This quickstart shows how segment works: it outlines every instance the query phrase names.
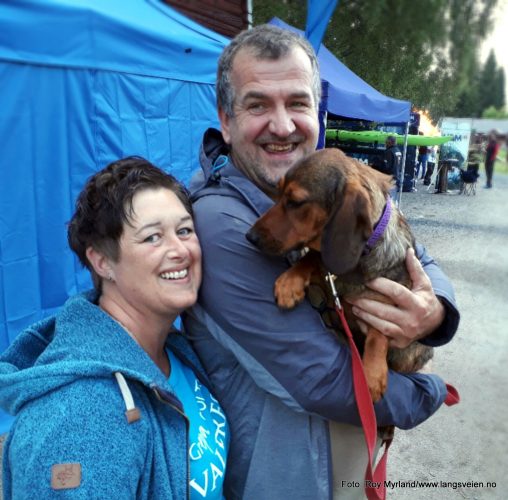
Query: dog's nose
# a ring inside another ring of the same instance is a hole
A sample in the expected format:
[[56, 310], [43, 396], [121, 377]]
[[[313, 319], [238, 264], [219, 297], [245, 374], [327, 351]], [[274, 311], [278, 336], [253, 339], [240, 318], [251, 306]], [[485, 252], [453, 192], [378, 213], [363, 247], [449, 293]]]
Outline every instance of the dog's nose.
[[257, 231], [253, 228], [251, 228], [246, 234], [246, 239], [255, 246], [257, 247], [259, 245], [260, 237]]

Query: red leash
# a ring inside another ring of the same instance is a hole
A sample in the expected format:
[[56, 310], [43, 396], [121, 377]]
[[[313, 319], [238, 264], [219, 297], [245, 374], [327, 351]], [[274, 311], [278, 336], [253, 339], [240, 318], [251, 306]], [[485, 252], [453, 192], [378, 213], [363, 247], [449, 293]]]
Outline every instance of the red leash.
[[[340, 319], [346, 334], [351, 351], [354, 393], [368, 451], [369, 460], [365, 475], [365, 492], [368, 500], [386, 500], [386, 490], [385, 486], [388, 451], [393, 438], [382, 441], [385, 447], [382, 457], [373, 471], [373, 458], [377, 435], [377, 423], [373, 405], [364, 372], [361, 358], [346, 320], [334, 283], [334, 277], [328, 272], [327, 280], [330, 284], [334, 298], [336, 311]], [[444, 403], [449, 406], [456, 404], [461, 400], [457, 390], [453, 386], [446, 384], [448, 393]]]

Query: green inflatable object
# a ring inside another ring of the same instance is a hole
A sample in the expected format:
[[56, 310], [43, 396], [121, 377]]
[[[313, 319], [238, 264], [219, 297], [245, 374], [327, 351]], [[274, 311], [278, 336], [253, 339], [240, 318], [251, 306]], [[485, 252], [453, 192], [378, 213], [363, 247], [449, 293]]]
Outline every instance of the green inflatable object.
[[[336, 129], [326, 129], [326, 138], [330, 140], [349, 141], [353, 141], [365, 143], [385, 143], [387, 136], [395, 136], [398, 145], [404, 145], [405, 136], [403, 135], [386, 132], [376, 131], [352, 131]], [[428, 146], [441, 145], [453, 139], [453, 136], [439, 136], [409, 135], [407, 144], [411, 146]]]

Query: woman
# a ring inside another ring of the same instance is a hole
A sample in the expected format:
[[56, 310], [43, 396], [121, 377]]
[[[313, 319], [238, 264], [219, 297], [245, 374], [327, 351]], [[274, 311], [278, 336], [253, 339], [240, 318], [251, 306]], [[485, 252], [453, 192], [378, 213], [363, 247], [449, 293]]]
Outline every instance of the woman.
[[148, 499], [221, 498], [229, 438], [227, 424], [223, 411], [210, 393], [208, 380], [197, 358], [184, 338], [170, 327], [180, 313], [196, 301], [201, 278], [201, 251], [193, 225], [191, 206], [184, 188], [175, 179], [141, 158], [131, 157], [113, 163], [92, 177], [80, 195], [68, 231], [69, 245], [92, 274], [95, 290], [69, 299], [57, 315], [33, 325], [20, 334], [0, 359], [0, 403], [16, 419], [5, 445], [4, 466], [4, 498], [89, 498]]

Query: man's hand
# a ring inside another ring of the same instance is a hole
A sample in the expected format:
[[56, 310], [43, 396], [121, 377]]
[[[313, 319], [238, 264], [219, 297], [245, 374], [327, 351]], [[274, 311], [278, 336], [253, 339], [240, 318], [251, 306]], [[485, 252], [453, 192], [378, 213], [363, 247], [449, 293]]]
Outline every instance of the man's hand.
[[415, 254], [413, 249], [409, 249], [406, 256], [406, 265], [413, 284], [411, 290], [387, 278], [377, 278], [366, 284], [369, 288], [390, 298], [394, 305], [388, 304], [368, 298], [361, 295], [352, 299], [345, 297], [346, 301], [353, 305], [353, 313], [362, 321], [371, 325], [390, 339], [390, 346], [401, 348], [407, 347], [411, 343], [428, 335], [437, 329], [445, 317], [445, 308], [434, 293], [430, 281]]

